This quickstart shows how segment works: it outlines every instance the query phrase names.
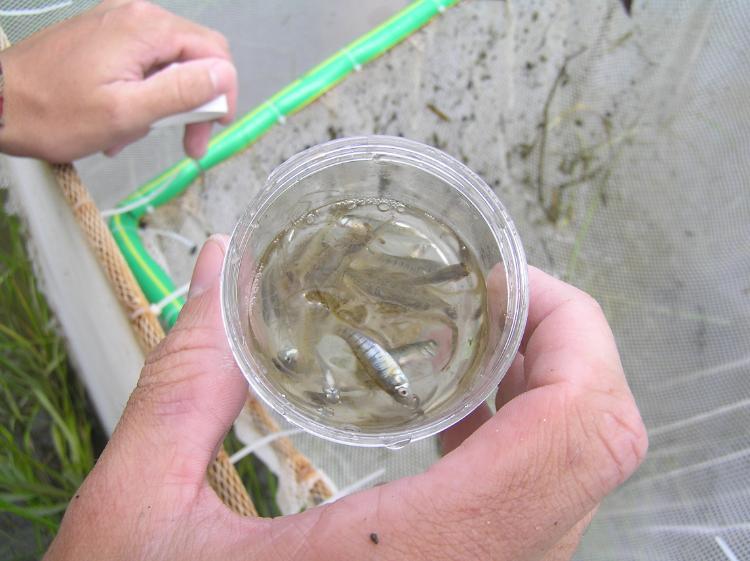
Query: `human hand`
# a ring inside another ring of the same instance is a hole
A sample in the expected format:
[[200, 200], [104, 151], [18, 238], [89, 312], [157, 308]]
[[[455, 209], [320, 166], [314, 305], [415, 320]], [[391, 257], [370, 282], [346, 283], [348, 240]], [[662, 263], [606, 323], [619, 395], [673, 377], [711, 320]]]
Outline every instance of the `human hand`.
[[[98, 151], [111, 155], [148, 133], [151, 124], [162, 117], [196, 108], [221, 94], [227, 94], [230, 112], [219, 121], [224, 124], [231, 122], [235, 111], [237, 80], [227, 42], [221, 34], [174, 15], [159, 7], [141, 0], [106, 0], [92, 10], [43, 30], [1, 52], [0, 57], [4, 79], [4, 125], [0, 130], [0, 151], [15, 155], [36, 157], [59, 163], [70, 161]], [[206, 122], [186, 125], [183, 146], [190, 157], [200, 157], [205, 151], [212, 125]]]
[[[214, 237], [203, 247], [195, 268], [189, 297], [175, 327], [148, 359], [121, 420], [106, 449], [67, 510], [59, 533], [44, 559], [48, 561], [95, 559], [183, 560], [188, 559], [326, 560], [377, 559], [440, 560], [444, 559], [553, 560], [569, 559], [587, 519], [602, 498], [631, 475], [643, 458], [647, 445], [645, 430], [626, 383], [611, 332], [598, 305], [584, 293], [531, 268], [531, 309], [521, 353], [503, 382], [498, 397], [499, 411], [493, 416], [481, 408], [443, 436], [447, 455], [424, 474], [398, 480], [298, 514], [271, 520], [239, 517], [224, 507], [205, 481], [205, 472], [227, 430], [244, 404], [247, 387], [230, 354], [222, 324], [219, 300], [219, 276], [227, 238]], [[490, 298], [503, 293], [498, 274], [489, 276]], [[370, 533], [378, 533], [379, 544], [372, 543]]]

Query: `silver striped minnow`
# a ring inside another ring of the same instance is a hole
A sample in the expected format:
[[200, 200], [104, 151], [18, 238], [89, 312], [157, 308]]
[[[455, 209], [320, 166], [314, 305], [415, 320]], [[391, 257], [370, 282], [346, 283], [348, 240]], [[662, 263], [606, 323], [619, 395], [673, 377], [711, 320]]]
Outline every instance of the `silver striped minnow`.
[[368, 336], [348, 328], [341, 328], [338, 333], [345, 340], [352, 350], [355, 356], [369, 375], [387, 392], [398, 402], [404, 405], [417, 407], [420, 399], [412, 392], [409, 381], [396, 360], [379, 344]]

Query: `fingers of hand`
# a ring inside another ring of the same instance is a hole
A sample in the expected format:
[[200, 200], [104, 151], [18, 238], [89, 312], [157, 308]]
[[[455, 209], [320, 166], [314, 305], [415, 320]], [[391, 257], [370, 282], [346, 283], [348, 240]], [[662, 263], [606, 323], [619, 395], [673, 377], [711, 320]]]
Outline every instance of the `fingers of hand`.
[[[534, 267], [530, 266], [528, 271], [530, 298], [530, 303], [527, 323], [520, 350], [526, 355], [526, 347], [539, 326], [543, 324], [547, 318], [566, 306], [574, 305], [574, 310], [567, 310], [568, 314], [565, 318], [576, 320], [573, 324], [586, 328], [587, 332], [601, 334], [598, 338], [600, 342], [606, 339], [611, 339], [611, 332], [601, 309], [593, 298], [586, 293], [573, 286], [555, 278]], [[613, 346], [609, 343], [604, 350], [606, 354], [612, 351]]]
[[[201, 484], [214, 451], [241, 409], [247, 394], [247, 384], [233, 361], [222, 325], [219, 300], [219, 278], [227, 239], [213, 237], [204, 246], [198, 258], [191, 284], [190, 294], [176, 325], [165, 339], [149, 356], [136, 389], [131, 398], [117, 433], [118, 441], [140, 448], [139, 455], [150, 454], [152, 464], [167, 468], [163, 476], [180, 483]], [[147, 443], [125, 435], [149, 433]]]
[[[127, 106], [127, 122], [130, 129], [147, 127], [158, 118], [193, 109], [222, 94], [227, 95], [229, 112], [219, 120], [225, 124], [231, 122], [236, 110], [237, 80], [227, 40], [220, 33], [175, 15], [154, 4], [140, 0], [107, 2], [98, 9], [106, 11], [104, 17], [112, 35], [124, 35], [121, 42], [127, 48], [124, 57], [134, 58], [142, 81], [123, 79], [116, 86], [124, 89], [124, 95], [116, 97]], [[139, 41], [131, 41], [134, 36]]]
[[[429, 498], [430, 509], [419, 514], [439, 528], [450, 525], [455, 534], [472, 535], [493, 550], [506, 552], [508, 559], [520, 559], [534, 551], [545, 551], [557, 543], [568, 530], [606, 495], [631, 474], [645, 453], [644, 434], [634, 405], [621, 397], [587, 392], [574, 393], [553, 385], [523, 393], [507, 404], [491, 419], [485, 423], [453, 453], [448, 455], [426, 474], [415, 479], [419, 484], [410, 486], [416, 495]], [[426, 519], [419, 531], [428, 533], [429, 527]]]
[[215, 58], [197, 60], [171, 65], [139, 82], [123, 85], [126, 89], [126, 97], [130, 106], [130, 118], [140, 126], [147, 126], [158, 119], [174, 114], [192, 110], [222, 94], [226, 94], [231, 90], [236, 90], [236, 71], [231, 62]]
[[524, 370], [528, 389], [556, 383], [567, 383], [597, 391], [614, 392], [632, 400], [622, 368], [614, 338], [600, 306], [587, 294], [534, 268], [529, 269], [531, 295], [530, 300], [529, 318], [522, 346], [524, 354]]

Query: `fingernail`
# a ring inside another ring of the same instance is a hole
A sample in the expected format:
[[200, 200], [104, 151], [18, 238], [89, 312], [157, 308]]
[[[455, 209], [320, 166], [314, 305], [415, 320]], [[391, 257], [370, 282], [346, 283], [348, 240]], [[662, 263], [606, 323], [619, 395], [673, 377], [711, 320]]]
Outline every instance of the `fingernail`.
[[212, 64], [209, 69], [209, 74], [216, 93], [227, 90], [232, 79], [232, 75], [235, 71], [233, 65], [229, 62], [225, 60], [218, 60]]
[[205, 243], [199, 254], [193, 273], [188, 294], [188, 300], [196, 297], [212, 288], [219, 279], [226, 248], [226, 237], [221, 235], [212, 235]]

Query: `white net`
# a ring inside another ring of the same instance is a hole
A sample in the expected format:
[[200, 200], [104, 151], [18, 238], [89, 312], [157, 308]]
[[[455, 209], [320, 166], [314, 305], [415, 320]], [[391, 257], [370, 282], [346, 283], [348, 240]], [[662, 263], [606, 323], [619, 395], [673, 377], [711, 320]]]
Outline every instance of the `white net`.
[[[603, 504], [577, 555], [582, 559], [608, 560], [651, 559], [726, 561], [750, 558], [750, 285], [750, 104], [750, 10], [744, 1], [637, 2], [629, 18], [617, 0], [604, 3], [557, 1], [539, 2], [464, 2], [262, 138], [256, 145], [206, 174], [185, 196], [152, 214], [144, 234], [179, 286], [189, 278], [193, 257], [185, 247], [153, 229], [171, 230], [200, 243], [208, 231], [228, 231], [274, 166], [299, 150], [333, 137], [368, 133], [399, 134], [435, 145], [464, 161], [494, 187], [516, 222], [531, 262], [591, 292], [602, 303], [616, 335], [629, 380], [650, 432], [649, 458], [633, 478]], [[216, 2], [227, 10], [205, 9], [200, 1], [171, 4], [179, 10], [228, 34], [238, 60], [247, 109], [403, 4], [381, 2], [375, 17], [341, 3], [319, 19], [303, 21], [296, 8], [239, 4], [228, 0]], [[399, 452], [346, 449], [304, 435], [291, 438], [342, 488], [382, 466], [385, 480], [422, 469], [436, 458], [434, 442], [421, 443]], [[83, 173], [94, 192], [111, 184], [120, 196], [178, 159], [179, 144], [174, 131], [139, 143], [114, 162], [93, 158], [84, 162]], [[274, 19], [261, 58], [244, 58], [260, 10], [273, 18], [286, 9], [290, 20]], [[0, 22], [16, 39], [34, 25], [13, 27], [4, 16]], [[347, 17], [359, 22], [331, 39]], [[100, 201], [106, 206], [118, 198], [101, 190]], [[306, 34], [301, 41], [294, 33], [308, 27]]]

